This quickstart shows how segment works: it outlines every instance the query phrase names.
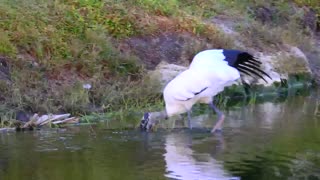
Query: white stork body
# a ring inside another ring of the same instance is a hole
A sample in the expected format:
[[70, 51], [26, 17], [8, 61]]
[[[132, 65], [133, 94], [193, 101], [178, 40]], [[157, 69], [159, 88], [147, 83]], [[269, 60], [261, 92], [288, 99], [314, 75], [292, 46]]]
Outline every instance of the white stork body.
[[[177, 114], [188, 112], [189, 127], [191, 128], [190, 118], [190, 110], [195, 103], [207, 103], [219, 115], [219, 120], [213, 129], [213, 131], [220, 127], [223, 122], [224, 116], [215, 106], [212, 101], [214, 96], [223, 91], [225, 87], [232, 85], [236, 80], [240, 78], [240, 72], [244, 73], [251, 76], [255, 75], [266, 81], [261, 74], [268, 76], [271, 80], [270, 76], [260, 69], [261, 62], [258, 61], [249, 53], [237, 50], [214, 49], [212, 50], [206, 50], [198, 53], [193, 59], [188, 69], [178, 75], [166, 85], [163, 93], [165, 104], [165, 116], [170, 117]], [[153, 124], [152, 119], [153, 113], [145, 113], [140, 126], [141, 127], [148, 130]]]
[[207, 50], [199, 53], [195, 56], [189, 68], [185, 71], [181, 73], [168, 83], [163, 92], [165, 102], [166, 106], [166, 112], [169, 117], [175, 114], [180, 114], [189, 111], [195, 103], [205, 103], [209, 104], [212, 100], [212, 98], [220, 92], [224, 90], [224, 88], [232, 84], [236, 80], [240, 78], [240, 74], [238, 70], [228, 65], [227, 61], [223, 61], [224, 57], [220, 50]]

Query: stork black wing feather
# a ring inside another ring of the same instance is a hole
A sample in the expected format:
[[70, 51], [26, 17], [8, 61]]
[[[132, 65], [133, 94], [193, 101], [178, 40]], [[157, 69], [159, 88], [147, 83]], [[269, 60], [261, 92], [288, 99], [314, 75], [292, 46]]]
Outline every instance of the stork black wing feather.
[[251, 77], [253, 77], [252, 74], [251, 74], [248, 72], [242, 69], [238, 69], [239, 71]]
[[265, 78], [261, 75], [264, 75], [271, 79], [272, 79], [268, 74], [261, 69], [261, 66], [262, 62], [260, 62], [257, 58], [250, 54], [249, 53], [237, 50], [223, 50], [223, 54], [225, 57], [225, 59], [223, 59], [229, 63], [227, 64], [235, 68], [241, 72], [250, 76], [253, 74], [257, 76], [267, 82]]
[[265, 81], [267, 84], [267, 82], [263, 76], [255, 71], [249, 68], [245, 67], [241, 66], [243, 67], [239, 67], [238, 69], [241, 69], [251, 73], [259, 77]]
[[267, 73], [260, 69], [255, 66], [248, 64], [242, 65], [244, 64], [238, 64], [243, 67], [244, 65], [244, 67], [248, 67], [253, 69], [265, 75], [271, 79], [271, 78]]

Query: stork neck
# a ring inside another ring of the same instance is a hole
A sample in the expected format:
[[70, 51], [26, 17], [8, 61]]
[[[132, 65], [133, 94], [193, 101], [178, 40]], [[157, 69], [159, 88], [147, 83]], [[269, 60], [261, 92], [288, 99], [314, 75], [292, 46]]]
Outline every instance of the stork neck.
[[158, 118], [163, 119], [168, 119], [168, 116], [165, 110], [158, 112], [155, 113]]

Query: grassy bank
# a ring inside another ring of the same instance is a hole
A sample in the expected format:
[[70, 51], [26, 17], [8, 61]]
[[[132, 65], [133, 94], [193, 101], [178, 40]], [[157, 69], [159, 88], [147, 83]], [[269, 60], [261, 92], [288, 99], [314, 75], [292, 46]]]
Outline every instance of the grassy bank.
[[[236, 47], [233, 40], [229, 38], [212, 23], [206, 23], [207, 20], [218, 15], [224, 15], [239, 20], [239, 27], [237, 31], [250, 39], [247, 46], [259, 46], [263, 49], [266, 44], [280, 45], [285, 43], [307, 48], [312, 48], [310, 32], [297, 22], [302, 18], [299, 14], [292, 15], [291, 9], [285, 1], [275, 1], [275, 7], [281, 16], [270, 24], [262, 24], [254, 15], [252, 10], [262, 5], [270, 7], [271, 3], [264, 3], [257, 1], [236, 1], [214, 0], [204, 1], [200, 0], [192, 1], [172, 0], [168, 1], [146, 0], [134, 0], [130, 1], [120, 0], [57, 0], [53, 1], [43, 0], [0, 0], [0, 56], [7, 59], [10, 69], [11, 82], [0, 80], [0, 113], [1, 119], [10, 119], [16, 110], [24, 110], [32, 112], [53, 113], [69, 112], [78, 115], [96, 112], [103, 112], [122, 111], [134, 108], [145, 109], [155, 104], [162, 104], [161, 96], [155, 91], [158, 82], [150, 82], [145, 75], [146, 70], [144, 62], [135, 55], [122, 51], [120, 47], [121, 43], [133, 37], [156, 36], [161, 33], [172, 32], [182, 33], [186, 32], [195, 37], [201, 38], [207, 43], [212, 43], [214, 47], [232, 48]], [[316, 1], [305, 4], [301, 1], [297, 1], [298, 5], [319, 6]], [[91, 84], [92, 88], [88, 90], [83, 88], [83, 84]], [[319, 8], [317, 8], [318, 17], [319, 19]], [[297, 32], [301, 35], [296, 37]]]

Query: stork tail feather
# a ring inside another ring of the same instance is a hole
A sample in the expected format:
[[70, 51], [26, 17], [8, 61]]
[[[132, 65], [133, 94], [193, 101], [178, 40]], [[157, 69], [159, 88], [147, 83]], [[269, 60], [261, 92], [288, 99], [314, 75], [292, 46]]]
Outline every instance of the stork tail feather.
[[226, 58], [225, 60], [228, 61], [228, 64], [243, 73], [252, 77], [254, 75], [262, 79], [266, 82], [267, 82], [265, 78], [262, 76], [266, 76], [271, 79], [272, 79], [266, 72], [261, 69], [261, 66], [262, 62], [257, 59], [257, 58], [250, 54], [249, 53], [236, 50], [224, 50], [224, 54]]

